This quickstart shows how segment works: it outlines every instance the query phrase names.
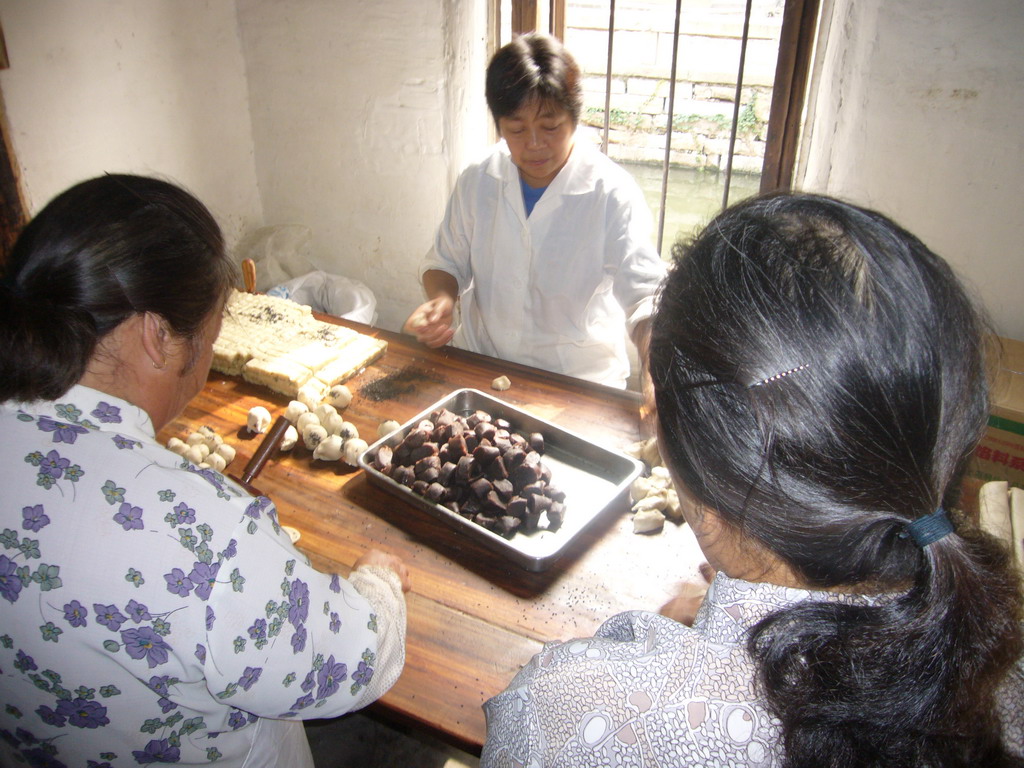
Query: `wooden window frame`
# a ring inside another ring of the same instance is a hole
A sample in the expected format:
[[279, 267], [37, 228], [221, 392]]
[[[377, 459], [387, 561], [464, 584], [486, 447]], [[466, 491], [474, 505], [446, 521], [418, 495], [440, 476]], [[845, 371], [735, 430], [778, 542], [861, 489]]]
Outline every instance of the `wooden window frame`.
[[[762, 167], [760, 192], [792, 189], [804, 107], [812, 59], [820, 0], [785, 0], [784, 13], [767, 131], [765, 156]], [[536, 30], [540, 19], [538, 0], [511, 0], [511, 30], [514, 35]], [[548, 0], [550, 7], [548, 32], [564, 40], [565, 20], [565, 0]], [[500, 0], [494, 0], [495, 29], [500, 29]], [[614, 29], [615, 0], [609, 0], [609, 28]], [[732, 149], [736, 132], [734, 120], [728, 163], [731, 169]], [[609, 79], [611, 75], [611, 58], [614, 33], [609, 38]], [[678, 43], [679, 0], [677, 0], [675, 35]], [[608, 93], [611, 88], [606, 88], [606, 137], [608, 114]], [[728, 178], [723, 205], [728, 201]], [[674, 49], [672, 69], [675, 73], [676, 53]], [[737, 92], [742, 88], [742, 70]], [[669, 91], [675, 90], [673, 77]], [[748, 0], [747, 13], [749, 19], [750, 4]], [[602, 146], [607, 151], [606, 138]]]

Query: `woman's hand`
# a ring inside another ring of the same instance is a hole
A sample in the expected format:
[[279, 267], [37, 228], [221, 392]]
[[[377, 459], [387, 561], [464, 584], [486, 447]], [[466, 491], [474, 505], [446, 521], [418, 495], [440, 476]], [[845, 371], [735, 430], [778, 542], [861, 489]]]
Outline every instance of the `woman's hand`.
[[402, 559], [395, 555], [375, 549], [370, 549], [359, 558], [354, 565], [354, 570], [363, 565], [372, 566], [382, 566], [390, 569], [398, 575], [401, 582], [403, 592], [408, 592], [411, 587], [409, 573], [407, 567]]
[[442, 294], [418, 307], [409, 317], [402, 328], [404, 332], [414, 335], [418, 341], [430, 347], [440, 347], [450, 342], [454, 335], [452, 327], [454, 304], [454, 300], [448, 294]]
[[709, 586], [715, 575], [715, 570], [707, 563], [702, 563], [699, 568], [703, 583], [697, 581], [685, 582], [680, 585], [678, 594], [659, 609], [659, 614], [691, 627]]

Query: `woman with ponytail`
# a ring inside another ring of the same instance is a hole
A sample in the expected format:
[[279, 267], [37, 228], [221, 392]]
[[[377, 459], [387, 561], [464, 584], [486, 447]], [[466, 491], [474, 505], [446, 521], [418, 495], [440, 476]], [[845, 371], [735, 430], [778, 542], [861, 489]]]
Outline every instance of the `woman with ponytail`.
[[168, 182], [138, 176], [110, 175], [80, 183], [53, 199], [21, 233], [0, 280], [0, 584], [0, 766], [132, 766], [155, 763], [313, 768], [301, 719], [335, 716], [369, 704], [391, 686], [403, 667], [407, 575], [400, 559], [378, 551], [365, 553], [347, 580], [315, 571], [282, 530], [270, 499], [250, 496], [222, 474], [192, 464], [157, 444], [155, 436], [204, 387], [234, 271], [215, 220], [198, 199]]
[[613, 617], [589, 640], [549, 647], [525, 667], [506, 692], [487, 703], [489, 735], [483, 766], [699, 765], [855, 768], [859, 766], [1024, 766], [1024, 692], [1021, 581], [1007, 548], [956, 511], [961, 477], [986, 421], [988, 407], [982, 320], [948, 266], [912, 235], [878, 213], [818, 195], [779, 195], [745, 201], [719, 215], [689, 247], [677, 247], [676, 262], [658, 298], [649, 352], [661, 451], [682, 500], [685, 514], [716, 574], [691, 628], [652, 613], [633, 612]]

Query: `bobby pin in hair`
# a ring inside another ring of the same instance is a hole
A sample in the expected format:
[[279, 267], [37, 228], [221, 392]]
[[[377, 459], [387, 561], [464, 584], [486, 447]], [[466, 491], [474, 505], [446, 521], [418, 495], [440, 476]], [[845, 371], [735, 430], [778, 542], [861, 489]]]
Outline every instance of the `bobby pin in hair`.
[[776, 381], [794, 373], [809, 367], [809, 364], [802, 364], [802, 365], [783, 371], [748, 385], [748, 389], [764, 385]]

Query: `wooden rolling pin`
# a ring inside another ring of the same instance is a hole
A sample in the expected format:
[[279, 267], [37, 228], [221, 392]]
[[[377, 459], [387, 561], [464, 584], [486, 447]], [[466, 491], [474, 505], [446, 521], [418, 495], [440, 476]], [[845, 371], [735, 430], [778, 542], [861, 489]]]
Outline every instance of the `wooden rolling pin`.
[[283, 415], [279, 416], [244, 468], [241, 477], [229, 475], [252, 494], [261, 496], [265, 495], [254, 486], [252, 482], [263, 468], [266, 463], [272, 456], [279, 445], [290, 423]]

